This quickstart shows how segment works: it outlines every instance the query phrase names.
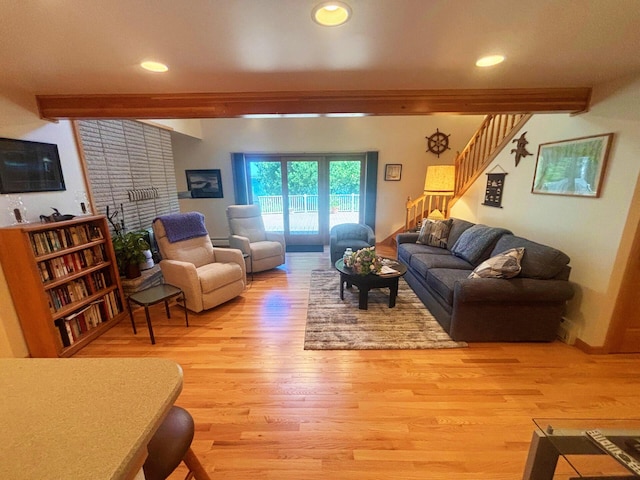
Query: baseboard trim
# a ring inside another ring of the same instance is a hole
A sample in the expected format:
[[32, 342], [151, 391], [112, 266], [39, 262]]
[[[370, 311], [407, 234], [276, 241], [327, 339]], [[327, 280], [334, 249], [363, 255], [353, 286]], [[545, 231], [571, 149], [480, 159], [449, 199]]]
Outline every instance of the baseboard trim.
[[594, 347], [590, 345], [578, 338], [575, 341], [574, 346], [584, 352], [588, 354], [597, 355], [604, 355], [609, 353], [607, 349], [603, 346]]
[[286, 245], [286, 252], [324, 252], [324, 245]]

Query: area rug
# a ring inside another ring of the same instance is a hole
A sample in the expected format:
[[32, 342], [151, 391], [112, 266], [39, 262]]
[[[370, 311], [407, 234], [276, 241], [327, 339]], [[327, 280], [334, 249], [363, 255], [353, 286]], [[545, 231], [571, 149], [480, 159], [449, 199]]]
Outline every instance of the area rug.
[[398, 295], [395, 308], [388, 308], [389, 289], [374, 289], [369, 292], [368, 303], [368, 310], [359, 310], [358, 305], [358, 288], [344, 289], [344, 300], [340, 300], [339, 292], [340, 282], [340, 274], [333, 270], [312, 270], [304, 346], [305, 350], [348, 350], [437, 349], [466, 347], [467, 343], [453, 341], [404, 280], [400, 279]]

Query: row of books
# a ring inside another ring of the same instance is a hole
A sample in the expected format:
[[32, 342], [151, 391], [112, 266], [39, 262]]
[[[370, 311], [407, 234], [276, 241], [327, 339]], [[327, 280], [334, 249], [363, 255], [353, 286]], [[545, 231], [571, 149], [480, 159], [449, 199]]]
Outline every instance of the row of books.
[[44, 282], [64, 277], [66, 275], [78, 272], [85, 268], [93, 266], [98, 264], [104, 262], [105, 256], [104, 245], [99, 245], [91, 248], [83, 250], [44, 261], [38, 263], [41, 279]]
[[110, 291], [104, 298], [107, 309], [108, 319], [111, 319], [119, 313], [123, 311], [123, 306], [121, 303], [120, 297], [116, 293], [116, 291]]
[[121, 311], [121, 307], [117, 300], [117, 296], [113, 290], [100, 300], [93, 302], [84, 308], [74, 313], [63, 318], [57, 319], [55, 323], [59, 331], [62, 343], [64, 347], [68, 347], [72, 345], [82, 337], [82, 335], [95, 328], [102, 323], [111, 319]]
[[93, 272], [86, 276], [69, 282], [59, 287], [49, 290], [49, 308], [53, 314], [68, 305], [87, 297], [105, 288], [111, 284], [110, 280], [103, 271]]
[[79, 340], [84, 334], [95, 328], [102, 323], [110, 320], [114, 315], [112, 304], [115, 298], [112, 291], [110, 294], [101, 299], [91, 303], [81, 310], [65, 317], [57, 319], [55, 323], [60, 333], [60, 337], [63, 346], [69, 347]]
[[103, 238], [102, 232], [100, 228], [94, 225], [87, 224], [73, 226], [31, 233], [30, 236], [33, 250], [38, 255], [43, 255], [80, 245]]

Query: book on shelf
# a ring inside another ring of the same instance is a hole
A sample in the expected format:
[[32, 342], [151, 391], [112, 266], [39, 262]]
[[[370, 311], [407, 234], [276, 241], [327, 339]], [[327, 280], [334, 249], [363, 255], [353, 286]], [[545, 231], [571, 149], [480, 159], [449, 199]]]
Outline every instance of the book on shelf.
[[100, 299], [95, 301], [83, 308], [65, 317], [56, 320], [55, 324], [58, 328], [63, 346], [67, 347], [72, 345], [81, 338], [82, 335], [98, 326], [102, 323], [111, 319], [104, 310], [104, 299]]

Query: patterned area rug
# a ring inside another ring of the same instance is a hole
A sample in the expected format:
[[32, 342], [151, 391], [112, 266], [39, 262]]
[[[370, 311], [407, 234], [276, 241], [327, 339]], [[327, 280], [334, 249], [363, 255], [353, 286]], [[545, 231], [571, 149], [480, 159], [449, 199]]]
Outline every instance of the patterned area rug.
[[454, 342], [442, 328], [404, 280], [400, 279], [398, 294], [395, 307], [390, 309], [388, 305], [389, 289], [374, 289], [369, 292], [368, 310], [359, 310], [358, 305], [358, 288], [345, 289], [344, 300], [340, 300], [339, 293], [340, 274], [335, 270], [314, 270], [311, 274], [311, 281], [305, 337], [305, 350], [349, 350], [372, 349], [384, 350], [399, 349], [435, 349], [467, 347], [466, 342]]

